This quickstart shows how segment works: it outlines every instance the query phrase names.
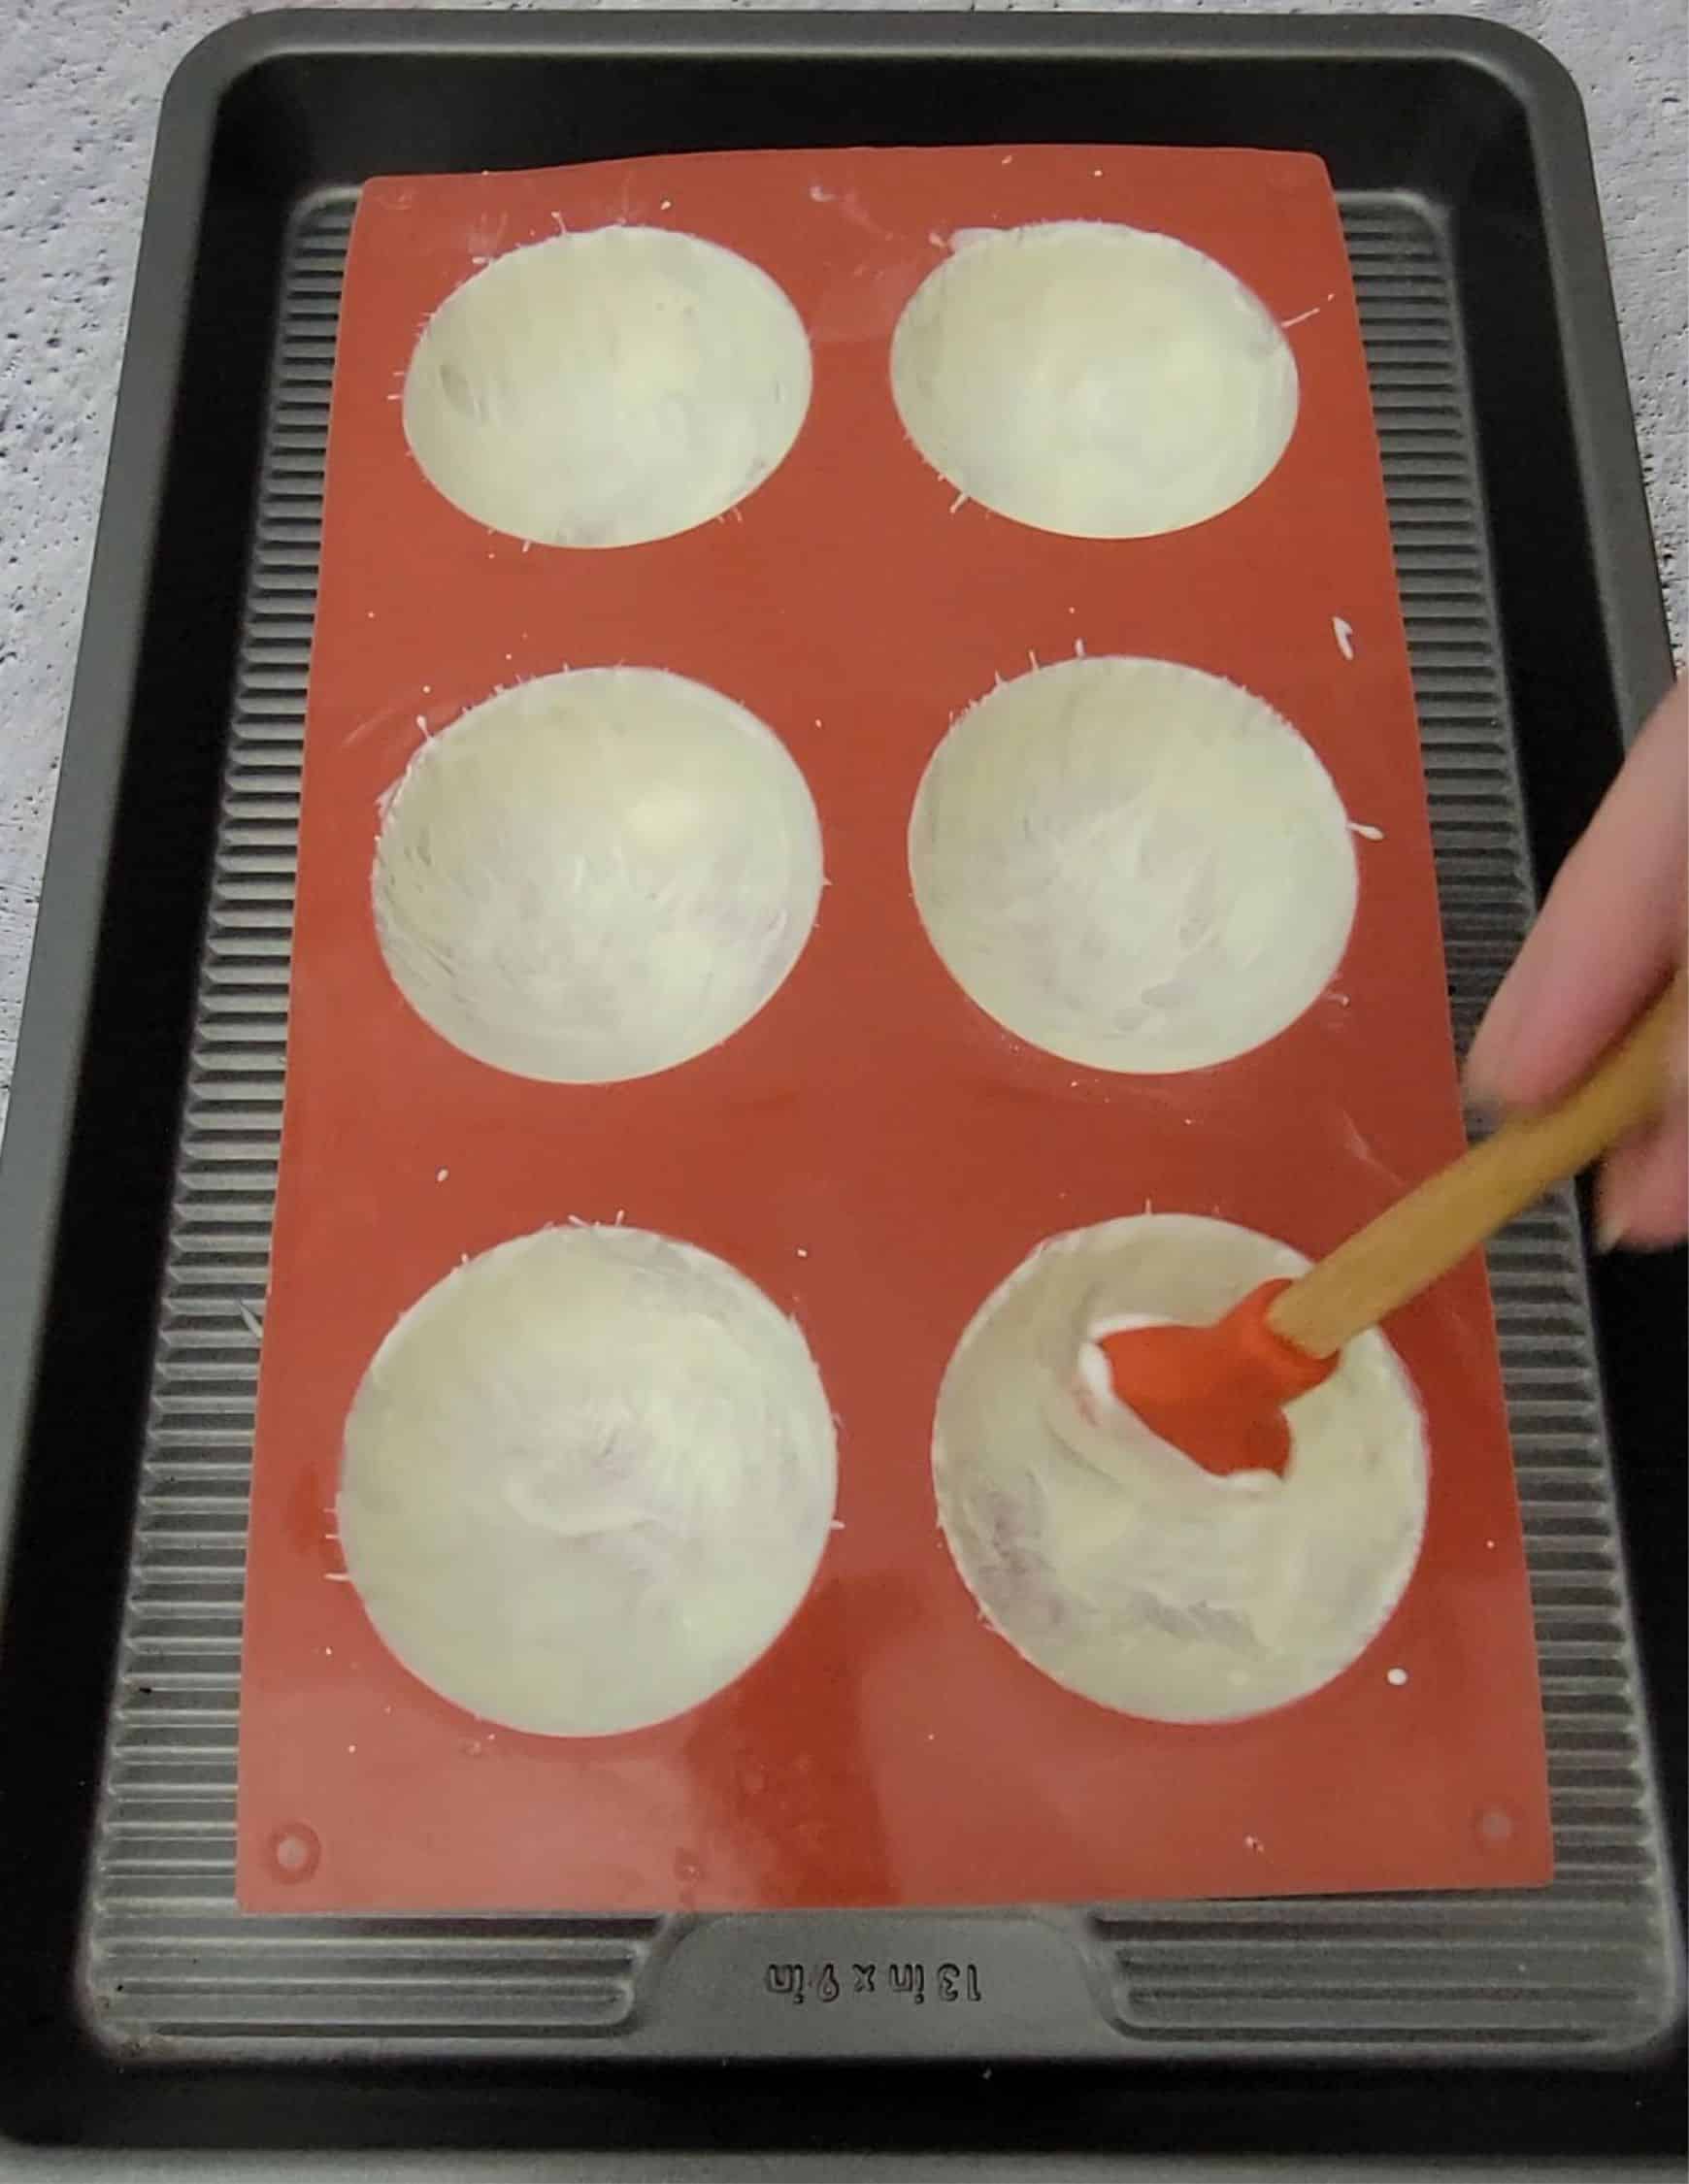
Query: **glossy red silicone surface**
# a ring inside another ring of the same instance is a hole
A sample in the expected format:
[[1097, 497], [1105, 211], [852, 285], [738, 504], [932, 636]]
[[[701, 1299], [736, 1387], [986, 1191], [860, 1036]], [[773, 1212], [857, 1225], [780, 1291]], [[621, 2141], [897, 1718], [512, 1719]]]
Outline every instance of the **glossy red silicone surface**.
[[[1220, 1214], [1319, 1254], [1463, 1143], [1417, 736], [1360, 339], [1336, 206], [1319, 161], [1292, 153], [1062, 148], [703, 155], [547, 172], [382, 180], [365, 188], [346, 281], [308, 733], [282, 1161], [261, 1380], [242, 1698], [238, 1893], [249, 1909], [633, 1909], [1037, 1902], [1522, 1885], [1548, 1877], [1550, 1850], [1532, 1621], [1485, 1279], [1470, 1263], [1391, 1324], [1426, 1409], [1433, 1474], [1425, 1548], [1398, 1612], [1352, 1669], [1301, 1704], [1225, 1728], [1168, 1728], [1109, 1712], [1058, 1689], [982, 1624], [937, 1531], [929, 1455], [935, 1392], [955, 1341], [986, 1294], [1045, 1236], [1146, 1208]], [[803, 1325], [840, 1423], [840, 1520], [807, 1603], [758, 1665], [715, 1699], [669, 1724], [622, 1737], [568, 1741], [489, 1729], [416, 1683], [375, 1637], [342, 1566], [332, 1521], [344, 1420], [362, 1373], [392, 1321], [462, 1258], [551, 1222], [620, 1220], [692, 1241], [734, 1264]], [[810, 944], [774, 1001], [723, 1046], [660, 1077], [595, 1088], [530, 1083], [480, 1066], [443, 1042], [406, 1005], [383, 970], [369, 909], [379, 806], [418, 744], [502, 685], [567, 668], [625, 662], [677, 670], [746, 705], [786, 743], [817, 803], [829, 882]], [[1253, 689], [1309, 739], [1359, 826], [1360, 905], [1347, 954], [1326, 993], [1279, 1039], [1218, 1069], [1160, 1078], [1089, 1072], [1020, 1043], [972, 1007], [932, 953], [912, 906], [904, 844], [915, 786], [945, 727], [995, 680], [1082, 650], [1184, 661]], [[469, 521], [430, 487], [407, 450], [397, 394], [427, 315], [490, 256], [547, 236], [620, 221], [672, 227], [740, 250], [778, 281], [806, 323], [815, 367], [809, 419], [784, 465], [738, 510], [682, 537], [608, 552], [529, 548]], [[958, 499], [907, 442], [889, 393], [888, 346], [901, 309], [960, 229], [1098, 217], [1174, 234], [1228, 265], [1285, 327], [1301, 380], [1301, 414], [1285, 457], [1247, 501], [1165, 538], [1096, 543], [1031, 531]]]

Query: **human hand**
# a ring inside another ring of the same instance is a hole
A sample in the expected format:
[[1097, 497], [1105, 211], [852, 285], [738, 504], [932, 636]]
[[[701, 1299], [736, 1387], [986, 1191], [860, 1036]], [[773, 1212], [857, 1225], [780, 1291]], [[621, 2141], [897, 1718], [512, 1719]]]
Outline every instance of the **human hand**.
[[[1689, 876], [1689, 680], [1681, 679], [1651, 716], [1585, 834], [1568, 857], [1515, 963], [1495, 996], [1470, 1050], [1466, 1080], [1473, 1099], [1504, 1110], [1537, 1107], [1571, 1087], [1685, 963]], [[1673, 1043], [1670, 1099], [1661, 1120], [1615, 1148], [1603, 1165], [1596, 1200], [1601, 1242], [1659, 1248], [1689, 1234], [1689, 1123], [1685, 1040]]]

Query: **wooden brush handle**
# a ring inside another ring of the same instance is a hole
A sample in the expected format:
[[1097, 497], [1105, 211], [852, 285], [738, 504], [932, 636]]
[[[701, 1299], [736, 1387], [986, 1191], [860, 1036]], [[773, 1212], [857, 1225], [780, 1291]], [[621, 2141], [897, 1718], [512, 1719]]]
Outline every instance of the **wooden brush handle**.
[[1663, 1103], [1672, 1046], [1684, 1039], [1684, 981], [1682, 975], [1573, 1090], [1552, 1106], [1507, 1119], [1493, 1135], [1402, 1199], [1279, 1294], [1266, 1315], [1273, 1330], [1314, 1357], [1327, 1357], [1429, 1286], [1552, 1186], [1577, 1173], [1621, 1139], [1654, 1118]]

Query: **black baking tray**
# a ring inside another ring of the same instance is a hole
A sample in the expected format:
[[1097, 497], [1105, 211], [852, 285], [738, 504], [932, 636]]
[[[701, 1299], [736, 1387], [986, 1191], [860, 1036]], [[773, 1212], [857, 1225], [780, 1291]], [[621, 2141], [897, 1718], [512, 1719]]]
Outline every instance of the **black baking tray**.
[[[1464, 2156], [1639, 2173], [1684, 2148], [1682, 2027], [1599, 2065], [1488, 2060], [1416, 2067], [1411, 2042], [1315, 2075], [1296, 2062], [1019, 2065], [774, 2062], [474, 2061], [431, 2068], [364, 2048], [217, 2062], [116, 2049], [92, 2020], [78, 1970], [191, 1047], [284, 267], [304, 217], [374, 173], [546, 165], [679, 149], [998, 141], [1246, 144], [1320, 153], [1341, 197], [1416, 208], [1452, 268], [1502, 666], [1537, 874], [1545, 878], [1574, 838], [1672, 668], [1581, 116], [1570, 80], [1528, 40], [1458, 19], [1091, 17], [463, 16], [402, 13], [259, 17], [208, 40], [176, 76], [162, 118], [0, 1186], [0, 2123], [18, 2148], [76, 2145], [116, 2167], [125, 2149], [618, 2148], [672, 2175], [683, 2154], [810, 2149], [1329, 2159], [1341, 2174]], [[1684, 1259], [1598, 1262], [1590, 1273], [1639, 1658], [1679, 1904], [1684, 1859]]]

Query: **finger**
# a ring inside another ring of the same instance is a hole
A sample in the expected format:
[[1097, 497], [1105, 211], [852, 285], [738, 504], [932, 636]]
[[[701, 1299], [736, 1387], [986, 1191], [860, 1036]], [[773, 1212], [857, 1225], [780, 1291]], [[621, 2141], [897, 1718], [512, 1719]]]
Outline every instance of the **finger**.
[[1680, 1099], [1658, 1124], [1613, 1150], [1604, 1165], [1598, 1186], [1598, 1232], [1603, 1247], [1664, 1248], [1689, 1236], [1689, 1108]]
[[1689, 687], [1681, 683], [1654, 713], [1586, 833], [1567, 861], [1520, 955], [1493, 1001], [1469, 1055], [1466, 1082], [1474, 1100], [1505, 1109], [1539, 1105], [1571, 1086], [1639, 1013], [1683, 956], [1685, 941], [1685, 870], [1689, 852]]

